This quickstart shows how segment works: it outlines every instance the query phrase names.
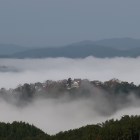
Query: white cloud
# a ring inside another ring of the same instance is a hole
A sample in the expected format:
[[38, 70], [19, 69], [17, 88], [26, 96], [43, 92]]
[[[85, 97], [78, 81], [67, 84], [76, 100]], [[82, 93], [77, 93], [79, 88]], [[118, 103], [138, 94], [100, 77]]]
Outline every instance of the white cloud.
[[[118, 99], [118, 104], [113, 102], [112, 104], [111, 100], [104, 96], [103, 91], [98, 92], [102, 94], [95, 95], [91, 98], [79, 99], [75, 100], [70, 100], [66, 97], [61, 99], [43, 99], [39, 98], [34, 100], [33, 102], [22, 108], [15, 106], [4, 100], [0, 99], [0, 109], [1, 113], [0, 117], [0, 121], [8, 122], [17, 121], [25, 121], [35, 125], [50, 134], [58, 133], [57, 132], [80, 127], [88, 124], [99, 123], [107, 119], [112, 118], [119, 118], [124, 115], [127, 114], [131, 115], [134, 114], [140, 115], [139, 103], [139, 99], [137, 99], [133, 96], [128, 97], [130, 102], [126, 105], [120, 104]], [[113, 78], [117, 78], [121, 80], [132, 82], [139, 84], [140, 82], [139, 74], [140, 68], [140, 58], [121, 58], [103, 59], [88, 57], [89, 58], [81, 59], [54, 58], [44, 59], [0, 59], [0, 66], [13, 67], [20, 72], [13, 72], [9, 70], [9, 72], [0, 72], [0, 87], [7, 87], [5, 88], [15, 87], [19, 84], [25, 83], [36, 82], [42, 82], [49, 79], [58, 80], [70, 77], [75, 78], [87, 78], [91, 80], [99, 80], [103, 81], [108, 80]], [[113, 105], [115, 105], [118, 109], [113, 113]], [[108, 113], [105, 115], [103, 112]]]
[[39, 82], [37, 81], [43, 82], [48, 79], [55, 80], [67, 79], [68, 77], [77, 78], [86, 78], [92, 80], [99, 80], [103, 81], [112, 79], [113, 78], [118, 78], [118, 79], [130, 82], [134, 82], [135, 84], [139, 84], [140, 82], [139, 74], [140, 72], [140, 58], [116, 58], [108, 59], [110, 58], [103, 59], [91, 57], [87, 57], [89, 58], [81, 59], [77, 59], [59, 58], [37, 59], [0, 59], [0, 66], [4, 66], [13, 67], [17, 70], [21, 71], [19, 72], [0, 72], [0, 87], [5, 87], [9, 88], [11, 87], [15, 87], [19, 84], [34, 82]]

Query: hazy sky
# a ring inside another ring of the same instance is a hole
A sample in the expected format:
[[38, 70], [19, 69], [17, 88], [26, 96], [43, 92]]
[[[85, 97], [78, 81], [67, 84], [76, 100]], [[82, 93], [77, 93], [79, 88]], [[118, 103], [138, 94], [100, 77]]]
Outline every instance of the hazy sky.
[[127, 37], [140, 38], [140, 27], [139, 29], [140, 21], [140, 0], [0, 0], [0, 43], [13, 43], [30, 46], [33, 45], [62, 45], [78, 41], [85, 40], [94, 40], [106, 38], [121, 37]]

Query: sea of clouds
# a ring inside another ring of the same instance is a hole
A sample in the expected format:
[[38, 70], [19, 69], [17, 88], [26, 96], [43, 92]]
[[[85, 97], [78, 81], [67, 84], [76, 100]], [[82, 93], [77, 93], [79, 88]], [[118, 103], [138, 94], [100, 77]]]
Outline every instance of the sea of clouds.
[[[139, 79], [140, 71], [140, 58], [105, 58], [105, 59], [90, 57], [88, 57], [84, 59], [80, 59], [58, 58], [36, 59], [0, 59], [0, 88], [2, 87], [11, 88], [15, 88], [18, 84], [29, 83], [39, 82], [43, 82], [47, 80], [57, 80], [66, 79], [70, 77], [73, 78], [77, 78], [93, 80], [97, 80], [104, 81], [109, 80], [113, 78], [117, 78], [124, 81], [133, 82], [136, 84], [140, 84], [140, 77]], [[1, 70], [2, 65], [3, 66], [7, 67], [7, 69], [5, 72], [1, 71]]]
[[[99, 91], [98, 90], [99, 94], [88, 98], [82, 98], [71, 100], [66, 96], [58, 99], [56, 98], [37, 98], [31, 103], [24, 107], [19, 107], [1, 98], [0, 101], [0, 121], [6, 122], [19, 121], [23, 121], [28, 122], [35, 125], [46, 132], [50, 134], [54, 134], [63, 131], [80, 127], [89, 124], [93, 124], [100, 123], [108, 119], [113, 118], [119, 118], [124, 115], [140, 115], [140, 99], [137, 99], [132, 93], [132, 96], [127, 97], [129, 102], [125, 105], [121, 105], [119, 101], [116, 105], [119, 109], [113, 111], [111, 107], [114, 105], [110, 98], [104, 96], [104, 91]], [[17, 87], [17, 85], [26, 83], [43, 82], [47, 80], [58, 80], [70, 78], [80, 78], [84, 79], [105, 81], [113, 78], [117, 78], [124, 81], [133, 82], [138, 85], [140, 84], [140, 80], [139, 76], [140, 70], [140, 58], [107, 58], [103, 59], [91, 57], [83, 59], [53, 58], [43, 59], [0, 59], [0, 88], [4, 87], [8, 89]]]

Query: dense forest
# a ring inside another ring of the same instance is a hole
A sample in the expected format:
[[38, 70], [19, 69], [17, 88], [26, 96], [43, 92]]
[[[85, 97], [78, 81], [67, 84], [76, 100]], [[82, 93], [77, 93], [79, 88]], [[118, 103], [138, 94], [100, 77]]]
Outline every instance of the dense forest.
[[12, 124], [8, 123], [7, 124], [5, 123], [0, 123], [0, 140], [45, 140], [49, 138], [49, 135], [45, 134], [44, 132], [32, 125], [26, 124], [28, 123], [20, 122], [13, 122]]
[[[140, 92], [140, 85], [135, 85], [134, 83], [130, 83], [122, 81], [120, 81], [117, 79], [113, 79], [105, 82], [95, 81], [90, 81], [86, 79], [80, 80], [82, 79], [76, 79], [72, 80], [70, 77], [67, 81], [67, 79], [58, 81], [54, 81], [48, 80], [47, 81], [42, 83], [40, 82], [32, 84], [33, 83], [30, 84], [26, 83], [22, 85], [18, 85], [15, 89], [9, 89], [1, 88], [0, 91], [0, 99], [17, 106], [20, 107], [30, 104], [34, 101], [38, 99], [50, 99], [55, 99], [59, 102], [62, 103], [62, 98], [64, 102], [68, 102], [82, 100], [87, 100], [90, 105], [93, 109], [98, 111], [101, 115], [110, 115], [112, 114], [121, 108], [121, 109], [127, 106], [130, 106], [131, 104], [132, 103], [139, 106]], [[103, 108], [104, 104], [107, 105], [105, 109]], [[136, 98], [137, 102], [133, 100]]]
[[82, 127], [78, 129], [70, 130], [65, 132], [61, 132], [55, 135], [49, 136], [51, 135], [46, 134], [42, 131], [34, 126], [23, 122], [14, 122], [11, 124], [7, 123], [0, 123], [0, 139], [3, 140], [139, 140], [140, 138], [140, 116], [124, 116], [119, 120], [113, 120], [113, 119], [106, 121], [106, 122], [94, 125], [88, 125], [84, 127]]
[[100, 124], [94, 125], [88, 125], [88, 126], [73, 130], [70, 130], [66, 132], [61, 132], [53, 137], [53, 140], [139, 140], [140, 130], [140, 116], [130, 116], [132, 117], [126, 116], [124, 116], [120, 119], [122, 120], [113, 120], [113, 119]]
[[9, 89], [1, 88], [0, 91], [0, 95], [1, 97], [12, 96], [16, 96], [16, 98], [20, 98], [22, 100], [26, 100], [31, 99], [38, 96], [46, 96], [48, 99], [49, 97], [53, 98], [57, 97], [57, 98], [69, 93], [73, 93], [68, 95], [73, 96], [79, 97], [84, 96], [88, 96], [95, 93], [99, 93], [97, 92], [100, 91], [104, 92], [105, 95], [128, 95], [132, 93], [137, 96], [139, 96], [140, 94], [140, 85], [135, 85], [133, 82], [129, 83], [124, 81], [120, 81], [117, 79], [112, 79], [108, 81], [103, 82], [99, 81], [90, 81], [87, 79], [76, 79], [72, 80], [70, 77], [67, 81], [67, 79], [57, 81], [47, 80], [48, 81], [41, 83], [42, 82], [33, 83], [29, 83], [31, 84], [26, 83], [22, 85], [18, 85], [15, 89]]

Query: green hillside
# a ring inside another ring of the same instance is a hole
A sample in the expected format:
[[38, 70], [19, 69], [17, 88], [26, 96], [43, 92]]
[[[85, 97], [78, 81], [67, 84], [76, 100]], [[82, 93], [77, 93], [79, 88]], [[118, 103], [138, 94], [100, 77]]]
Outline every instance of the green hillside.
[[124, 116], [119, 120], [114, 120], [112, 119], [100, 124], [92, 125], [88, 125], [84, 127], [77, 129], [67, 131], [58, 133], [58, 134], [50, 136], [34, 126], [26, 123], [20, 122], [14, 122], [11, 124], [7, 123], [0, 123], [0, 140], [139, 140], [140, 136], [140, 116]]
[[49, 135], [46, 134], [41, 130], [32, 125], [26, 124], [28, 123], [20, 122], [13, 122], [12, 124], [8, 123], [0, 123], [0, 140], [45, 140], [49, 139]]

